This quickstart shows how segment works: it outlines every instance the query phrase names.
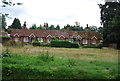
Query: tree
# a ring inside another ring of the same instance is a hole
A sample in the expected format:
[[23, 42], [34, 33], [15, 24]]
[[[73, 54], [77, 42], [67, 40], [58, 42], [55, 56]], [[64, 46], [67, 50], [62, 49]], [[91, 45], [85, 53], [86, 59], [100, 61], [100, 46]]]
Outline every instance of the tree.
[[[1, 21], [0, 22], [0, 29], [5, 29], [3, 30], [8, 31], [6, 28], [7, 23], [6, 23], [5, 19], [6, 21], [6, 16], [8, 18], [12, 18], [7, 15], [9, 15], [8, 11], [7, 13], [0, 13], [0, 20], [3, 20]], [[22, 3], [17, 2], [19, 3], [13, 3], [13, 0], [2, 0], [1, 3], [2, 1], [1, 7], [13, 6], [18, 5], [22, 5]]]
[[11, 26], [13, 29], [22, 29], [20, 21], [18, 18], [15, 18]]
[[56, 30], [60, 30], [60, 26], [58, 24], [56, 27]]
[[43, 28], [41, 24], [40, 25], [37, 29], [42, 30], [43, 30]]
[[52, 25], [47, 29], [52, 30], [54, 30], [54, 28], [55, 30], [54, 25]]
[[28, 29], [37, 29], [36, 24], [32, 24], [32, 26]]
[[90, 30], [93, 31], [97, 31], [97, 26], [89, 26]]
[[118, 2], [106, 2], [106, 3], [102, 5], [103, 4], [99, 4], [99, 6], [101, 10], [101, 23], [103, 26], [103, 32], [102, 30], [103, 34], [103, 39], [104, 45], [107, 45], [111, 43], [115, 43], [119, 46], [120, 46], [118, 40], [120, 40], [119, 36], [120, 38], [120, 36], [118, 32], [120, 32], [120, 28], [119, 30], [120, 26], [119, 28], [120, 24], [119, 20], [120, 18], [120, 3]]
[[2, 4], [3, 2], [2, 7], [13, 6], [18, 5], [22, 5], [22, 3], [15, 3], [11, 2], [14, 0], [2, 0]]
[[75, 23], [76, 27], [80, 27], [80, 23], [76, 21]]

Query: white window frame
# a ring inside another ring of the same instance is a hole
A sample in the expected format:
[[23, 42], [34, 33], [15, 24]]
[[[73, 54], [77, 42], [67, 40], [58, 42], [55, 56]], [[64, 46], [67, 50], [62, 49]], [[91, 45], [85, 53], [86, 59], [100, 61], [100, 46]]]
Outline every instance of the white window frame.
[[88, 40], [87, 39], [83, 39], [83, 44], [88, 44]]
[[18, 42], [19, 40], [19, 38], [14, 38], [15, 42]]
[[93, 39], [92, 44], [96, 44], [96, 40], [94, 40]]
[[69, 41], [70, 42], [72, 42], [73, 44], [74, 40], [75, 39], [70, 38]]
[[48, 39], [48, 43], [51, 43], [51, 39]]
[[24, 37], [24, 42], [28, 42], [28, 37]]
[[43, 42], [43, 38], [41, 37], [39, 37], [38, 40], [39, 42]]

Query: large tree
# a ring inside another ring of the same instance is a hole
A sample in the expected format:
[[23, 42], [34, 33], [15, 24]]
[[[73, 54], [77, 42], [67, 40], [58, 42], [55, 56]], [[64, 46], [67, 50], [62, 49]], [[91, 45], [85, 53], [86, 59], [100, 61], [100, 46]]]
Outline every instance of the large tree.
[[15, 18], [11, 26], [13, 29], [22, 29], [20, 21], [18, 18]]
[[117, 43], [118, 47], [119, 45], [118, 39], [119, 40], [120, 40], [119, 36], [120, 38], [120, 36], [118, 32], [120, 32], [120, 24], [119, 26], [120, 22], [119, 23], [120, 19], [120, 3], [118, 2], [107, 2], [104, 4], [99, 4], [99, 6], [101, 10], [101, 23], [103, 26], [103, 32], [102, 30], [103, 34], [103, 41], [105, 45], [107, 45], [111, 43]]

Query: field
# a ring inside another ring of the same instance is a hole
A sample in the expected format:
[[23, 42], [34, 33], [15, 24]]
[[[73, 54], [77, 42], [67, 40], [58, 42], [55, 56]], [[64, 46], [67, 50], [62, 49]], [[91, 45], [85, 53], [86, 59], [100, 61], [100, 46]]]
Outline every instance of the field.
[[29, 46], [19, 47], [3, 47], [3, 54], [9, 54], [9, 56], [7, 56], [3, 57], [2, 61], [3, 79], [118, 79], [118, 56], [119, 50], [111, 49], [107, 49], [89, 48], [60, 48], [42, 47], [35, 47], [31, 46], [27, 45]]

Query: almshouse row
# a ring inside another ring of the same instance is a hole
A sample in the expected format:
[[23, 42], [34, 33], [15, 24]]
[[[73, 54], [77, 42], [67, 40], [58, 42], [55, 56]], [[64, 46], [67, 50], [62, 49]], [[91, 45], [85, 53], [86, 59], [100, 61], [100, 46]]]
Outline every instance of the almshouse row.
[[26, 24], [24, 27], [23, 25], [23, 29], [16, 29], [12, 31], [10, 35], [11, 39], [12, 40], [16, 42], [20, 41], [20, 42], [32, 44], [33, 41], [40, 41], [42, 43], [50, 43], [52, 39], [65, 40], [67, 40], [71, 42], [76, 42], [81, 45], [85, 45], [89, 44], [94, 46], [95, 45], [101, 42], [102, 38], [101, 40], [101, 36], [99, 32], [91, 32], [88, 27], [86, 27], [86, 31], [83, 32], [79, 31], [70, 31], [68, 30], [64, 31], [50, 30], [46, 30], [46, 28], [43, 29], [45, 30], [30, 30], [26, 28]]

